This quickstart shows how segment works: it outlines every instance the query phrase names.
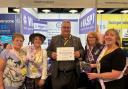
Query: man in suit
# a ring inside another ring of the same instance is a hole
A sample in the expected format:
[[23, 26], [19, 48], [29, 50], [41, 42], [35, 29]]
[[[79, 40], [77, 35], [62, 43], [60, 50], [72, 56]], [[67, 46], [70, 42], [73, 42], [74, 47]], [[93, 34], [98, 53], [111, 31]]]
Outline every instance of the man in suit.
[[[51, 77], [53, 89], [77, 89], [77, 82], [80, 71], [79, 64], [79, 57], [80, 59], [83, 55], [83, 52], [84, 50], [81, 43], [80, 38], [77, 37], [70, 34], [71, 30], [71, 22], [67, 20], [65, 20], [62, 22], [61, 29], [61, 34], [56, 36], [53, 36], [51, 42], [48, 47], [47, 49], [48, 55], [52, 60], [51, 69]], [[57, 55], [56, 51], [58, 47], [73, 47], [74, 49], [74, 58], [76, 59], [72, 60], [62, 61], [57, 61]]]

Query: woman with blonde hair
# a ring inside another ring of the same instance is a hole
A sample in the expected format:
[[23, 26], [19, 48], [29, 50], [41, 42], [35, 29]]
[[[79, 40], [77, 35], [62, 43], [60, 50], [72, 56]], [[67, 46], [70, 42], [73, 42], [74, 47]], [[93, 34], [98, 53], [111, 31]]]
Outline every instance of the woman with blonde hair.
[[126, 58], [121, 48], [120, 47], [120, 38], [118, 33], [117, 30], [113, 29], [109, 29], [105, 32], [104, 39], [105, 47], [104, 47], [97, 60], [97, 63], [96, 64], [92, 64], [91, 67], [96, 67], [98, 73], [88, 73], [88, 78], [91, 79], [97, 79], [95, 78], [99, 79], [100, 85], [102, 86], [97, 86], [97, 89], [124, 89], [124, 84], [123, 75], [126, 68]]

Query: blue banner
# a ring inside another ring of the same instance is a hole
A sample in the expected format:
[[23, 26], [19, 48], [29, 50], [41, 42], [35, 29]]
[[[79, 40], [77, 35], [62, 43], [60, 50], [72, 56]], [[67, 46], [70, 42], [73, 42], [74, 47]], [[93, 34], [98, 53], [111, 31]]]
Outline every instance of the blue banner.
[[[16, 30], [16, 32], [20, 32], [20, 21], [18, 20], [17, 22], [17, 18], [16, 18], [17, 16], [19, 20], [20, 16], [19, 14], [0, 14], [0, 35], [12, 35]], [[17, 26], [17, 27], [16, 28], [16, 26]]]
[[96, 9], [93, 9], [90, 11], [82, 17], [79, 19], [79, 34], [85, 34], [89, 32], [97, 30], [96, 29]]
[[22, 33], [25, 34], [30, 34], [34, 32], [34, 25], [33, 21], [37, 19], [36, 17], [35, 17], [31, 14], [25, 10], [23, 9], [21, 9], [22, 19]]
[[40, 20], [34, 20], [34, 31], [38, 30], [42, 31], [46, 30], [44, 31], [49, 30], [45, 27], [47, 27], [47, 22], [39, 19]]

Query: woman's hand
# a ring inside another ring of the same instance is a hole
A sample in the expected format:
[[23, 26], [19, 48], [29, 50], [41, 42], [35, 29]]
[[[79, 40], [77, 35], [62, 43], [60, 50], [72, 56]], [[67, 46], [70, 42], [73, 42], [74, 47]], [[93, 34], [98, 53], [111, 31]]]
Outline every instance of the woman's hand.
[[44, 85], [45, 84], [45, 80], [41, 79], [38, 81], [38, 86], [40, 86], [40, 87]]
[[98, 66], [95, 64], [90, 64], [91, 69], [92, 68], [96, 68]]
[[96, 73], [87, 73], [88, 77], [90, 80], [98, 78], [98, 74]]

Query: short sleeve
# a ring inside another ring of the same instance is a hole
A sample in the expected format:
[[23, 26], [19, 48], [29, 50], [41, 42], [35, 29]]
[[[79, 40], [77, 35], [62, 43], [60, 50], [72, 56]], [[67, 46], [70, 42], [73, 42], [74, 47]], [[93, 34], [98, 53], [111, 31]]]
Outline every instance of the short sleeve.
[[124, 55], [122, 50], [120, 49], [114, 52], [116, 53], [113, 55], [112, 64], [112, 69], [118, 70], [121, 71], [123, 70], [126, 64], [126, 59], [125, 55]]
[[9, 50], [3, 50], [0, 55], [0, 59], [1, 58], [6, 61], [7, 59], [8, 53], [9, 55]]

